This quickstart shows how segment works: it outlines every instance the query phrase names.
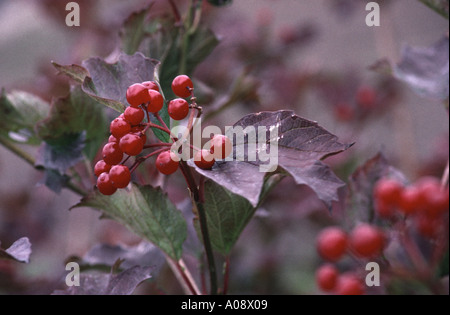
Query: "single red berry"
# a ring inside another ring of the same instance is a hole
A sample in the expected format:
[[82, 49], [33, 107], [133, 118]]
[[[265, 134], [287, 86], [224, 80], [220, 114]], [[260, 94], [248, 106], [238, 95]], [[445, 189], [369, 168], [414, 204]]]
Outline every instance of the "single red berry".
[[328, 227], [322, 230], [317, 239], [317, 249], [322, 258], [333, 262], [338, 261], [345, 253], [347, 249], [348, 243], [348, 239], [347, 235], [343, 230], [338, 227]]
[[422, 197], [422, 193], [419, 188], [413, 185], [407, 187], [402, 191], [400, 200], [399, 205], [399, 211], [407, 215], [409, 215], [417, 211], [422, 208], [424, 203]]
[[227, 136], [218, 134], [212, 138], [211, 143], [210, 151], [213, 155], [215, 159], [224, 159], [230, 155], [232, 151], [232, 145], [230, 140]]
[[364, 223], [365, 224], [361, 224], [354, 228], [350, 234], [349, 241], [350, 248], [353, 250], [358, 257], [371, 258], [379, 256], [384, 248], [386, 240], [383, 232], [378, 228], [372, 225]]
[[137, 125], [141, 123], [144, 118], [144, 111], [140, 108], [131, 107], [127, 107], [125, 111], [124, 112], [124, 119], [131, 125]]
[[146, 81], [141, 83], [143, 85], [148, 89], [154, 90], [160, 92], [159, 86], [153, 81]]
[[172, 85], [172, 89], [175, 95], [182, 98], [186, 98], [192, 95], [193, 85], [192, 80], [186, 75], [179, 75], [173, 80]]
[[340, 276], [338, 278], [335, 292], [336, 292], [337, 295], [363, 295], [365, 290], [364, 289], [364, 285], [361, 280], [357, 276], [353, 274], [348, 273]]
[[110, 127], [110, 131], [113, 136], [118, 139], [119, 139], [126, 134], [131, 131], [131, 126], [128, 122], [121, 118], [116, 118], [111, 122]]
[[169, 175], [174, 173], [177, 171], [179, 164], [179, 160], [176, 154], [170, 151], [165, 151], [161, 153], [160, 153], [156, 159], [156, 164], [155, 162], [156, 167], [162, 174]]
[[346, 103], [338, 103], [334, 108], [334, 113], [336, 118], [341, 121], [345, 122], [352, 121], [355, 116], [355, 112], [354, 108], [350, 105]]
[[126, 154], [131, 156], [135, 156], [141, 153], [143, 149], [144, 144], [143, 140], [138, 134], [128, 133], [120, 139], [119, 146], [122, 151]]
[[118, 143], [116, 142], [111, 142], [109, 143], [108, 143], [103, 147], [102, 154], [103, 159], [107, 164], [111, 165], [115, 165], [119, 164], [122, 160], [123, 156], [123, 152], [120, 148]]
[[449, 193], [448, 188], [442, 188], [440, 182], [437, 178], [431, 177], [423, 177], [415, 183], [416, 188], [417, 187], [421, 194], [420, 203], [421, 210], [425, 211], [428, 215], [436, 217], [449, 210]]
[[322, 291], [326, 292], [330, 292], [334, 290], [336, 286], [339, 273], [337, 269], [334, 265], [328, 264], [321, 266], [316, 272], [315, 276], [317, 285]]
[[213, 165], [214, 165], [215, 161], [213, 154], [211, 154], [209, 150], [202, 149], [204, 150], [198, 150], [194, 157], [194, 162], [196, 166], [200, 168], [205, 170], [209, 170], [212, 169]]
[[164, 103], [164, 99], [162, 95], [157, 91], [149, 89], [148, 92], [150, 99], [150, 100], [147, 106], [147, 111], [149, 112], [156, 113], [160, 111], [163, 107]]
[[367, 109], [373, 109], [376, 104], [376, 93], [374, 89], [370, 87], [366, 86], [362, 86], [357, 92], [356, 97], [356, 101], [362, 108]]
[[175, 120], [181, 120], [187, 117], [187, 116], [189, 112], [189, 103], [185, 100], [181, 98], [176, 98], [178, 99], [171, 100], [168, 105], [168, 112], [170, 117]]
[[142, 104], [147, 103], [149, 100], [148, 90], [147, 87], [141, 84], [137, 83], [136, 83], [128, 87], [126, 94], [126, 98], [131, 107], [137, 107]]
[[116, 188], [124, 188], [130, 183], [131, 179], [131, 175], [130, 171], [128, 167], [124, 165], [114, 165], [109, 172], [109, 177], [112, 182], [112, 185]]
[[101, 173], [97, 180], [97, 187], [101, 194], [102, 193], [104, 195], [110, 195], [114, 194], [117, 190], [118, 189], [114, 187], [108, 173]]
[[94, 168], [94, 174], [98, 177], [100, 174], [105, 172], [108, 173], [112, 166], [108, 164], [103, 160], [99, 160], [95, 165]]
[[381, 178], [376, 184], [374, 188], [374, 194], [375, 200], [379, 201], [386, 205], [395, 206], [399, 204], [403, 188], [403, 185], [396, 180], [387, 178]]

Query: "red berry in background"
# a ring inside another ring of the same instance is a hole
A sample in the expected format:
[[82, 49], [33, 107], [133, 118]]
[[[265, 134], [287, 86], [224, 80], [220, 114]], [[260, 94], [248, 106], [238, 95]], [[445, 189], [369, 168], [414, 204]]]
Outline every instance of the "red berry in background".
[[176, 98], [178, 99], [171, 100], [168, 105], [168, 112], [170, 117], [175, 120], [181, 120], [187, 117], [187, 116], [189, 112], [189, 103], [185, 100], [181, 98]]
[[143, 149], [144, 145], [144, 141], [143, 140], [139, 135], [131, 133], [129, 133], [122, 137], [119, 142], [119, 146], [122, 151], [126, 154], [131, 156], [135, 156], [141, 153]]
[[350, 247], [358, 257], [369, 258], [373, 258], [379, 256], [382, 252], [384, 248], [386, 242], [385, 233], [375, 226], [368, 224], [363, 223], [359, 225], [354, 228], [350, 234], [349, 239], [349, 245]]
[[131, 107], [127, 107], [125, 111], [124, 112], [124, 120], [128, 122], [131, 125], [137, 125], [141, 123], [144, 118], [144, 114], [145, 115], [142, 109], [140, 108]]
[[415, 185], [420, 192], [421, 197], [420, 200], [420, 210], [425, 211], [428, 215], [433, 216], [438, 216], [447, 211], [449, 207], [449, 193], [448, 188], [442, 188], [440, 182], [437, 178], [431, 177], [423, 177], [416, 182]]
[[116, 118], [111, 122], [110, 127], [110, 131], [113, 136], [118, 139], [119, 139], [126, 134], [131, 131], [131, 126], [128, 122], [121, 118]]
[[155, 83], [157, 82], [151, 81], [146, 81], [141, 83], [143, 85], [148, 89], [154, 90], [160, 92], [159, 86]]
[[202, 149], [204, 150], [198, 150], [194, 157], [194, 162], [196, 166], [200, 168], [205, 170], [209, 170], [212, 169], [213, 165], [214, 165], [215, 161], [213, 154], [211, 154], [209, 150]]
[[156, 164], [155, 162], [156, 167], [162, 174], [169, 175], [174, 173], [177, 171], [179, 164], [179, 160], [176, 154], [170, 151], [165, 151], [161, 153], [160, 153], [156, 159]]
[[340, 103], [336, 105], [335, 104], [334, 110], [335, 118], [339, 120], [345, 122], [352, 121], [355, 116], [355, 112], [354, 108], [350, 105], [346, 103]]
[[164, 103], [164, 99], [162, 95], [158, 91], [152, 90], [148, 90], [149, 98], [150, 98], [149, 102], [147, 106], [147, 111], [149, 112], [156, 113], [160, 111], [163, 107]]
[[102, 193], [104, 195], [110, 195], [114, 194], [117, 190], [112, 184], [112, 181], [111, 181], [108, 173], [101, 173], [97, 180], [97, 187], [101, 194]]
[[118, 188], [123, 188], [127, 187], [131, 180], [131, 175], [130, 171], [128, 167], [124, 165], [114, 165], [109, 172], [109, 177], [112, 183], [113, 187]]
[[364, 289], [364, 285], [361, 279], [359, 279], [356, 275], [348, 273], [349, 274], [344, 274], [338, 277], [335, 293], [338, 295], [363, 295], [365, 290]]
[[366, 109], [372, 109], [376, 104], [376, 92], [373, 88], [366, 86], [364, 86], [358, 89], [356, 96], [356, 102], [362, 107]]
[[419, 188], [413, 185], [407, 187], [403, 189], [400, 200], [399, 205], [399, 211], [407, 215], [413, 214], [414, 213], [418, 210], [423, 207], [424, 202], [423, 204], [422, 194]]
[[111, 142], [109, 143], [108, 143], [103, 147], [102, 154], [103, 159], [107, 164], [112, 165], [116, 165], [120, 163], [122, 161], [123, 157], [123, 152], [120, 148], [118, 143], [116, 142]]
[[430, 216], [425, 213], [419, 213], [418, 215], [414, 217], [414, 219], [416, 226], [417, 230], [419, 234], [426, 238], [430, 239], [434, 239], [439, 234], [442, 222], [440, 218]]
[[374, 197], [376, 201], [379, 201], [386, 205], [395, 206], [399, 204], [403, 188], [403, 185], [396, 180], [387, 178], [381, 178], [376, 184], [374, 188]]
[[315, 276], [317, 285], [322, 291], [326, 292], [330, 292], [334, 290], [336, 286], [339, 273], [337, 269], [334, 265], [328, 264], [321, 266], [316, 272]]
[[193, 85], [192, 80], [186, 75], [179, 75], [173, 80], [172, 85], [172, 89], [173, 93], [179, 97], [184, 98], [190, 97], [192, 95]]
[[347, 249], [348, 243], [348, 239], [347, 235], [343, 230], [338, 227], [327, 227], [321, 231], [317, 239], [317, 244], [316, 244], [318, 252], [323, 259], [334, 262], [339, 260], [345, 253]]
[[131, 107], [137, 107], [140, 105], [149, 101], [148, 91], [147, 87], [141, 84], [137, 83], [136, 83], [128, 87], [126, 94], [126, 98]]
[[211, 146], [210, 151], [213, 155], [215, 159], [224, 159], [230, 155], [232, 151], [232, 145], [230, 140], [227, 136], [218, 134], [213, 137], [211, 141]]
[[98, 177], [101, 173], [105, 172], [108, 173], [112, 166], [108, 164], [103, 160], [100, 160], [95, 164], [94, 169], [94, 174]]

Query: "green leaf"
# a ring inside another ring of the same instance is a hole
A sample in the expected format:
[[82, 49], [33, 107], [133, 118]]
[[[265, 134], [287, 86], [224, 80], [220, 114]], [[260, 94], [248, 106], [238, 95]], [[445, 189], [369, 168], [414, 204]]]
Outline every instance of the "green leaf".
[[185, 220], [181, 213], [170, 201], [160, 188], [154, 188], [150, 186], [139, 186], [132, 184], [126, 189], [121, 189], [111, 196], [105, 196], [95, 190], [89, 195], [81, 200], [81, 202], [73, 207], [92, 207], [100, 210], [115, 220], [126, 226], [133, 232], [151, 242], [157, 246], [173, 259], [178, 260], [182, 254], [182, 245], [187, 236], [187, 228]]
[[37, 133], [45, 142], [54, 146], [70, 143], [74, 134], [78, 135], [85, 132], [85, 145], [83, 151], [89, 159], [93, 159], [97, 153], [99, 148], [104, 141], [108, 133], [109, 126], [105, 115], [103, 106], [82, 92], [80, 86], [74, 86], [67, 97], [54, 99], [51, 106], [50, 112], [47, 118], [39, 122], [36, 126]]
[[[233, 193], [212, 181], [205, 182], [205, 210], [207, 218], [207, 223], [212, 245], [215, 250], [224, 255], [229, 253], [241, 234], [243, 230], [252, 217], [256, 209], [247, 199]], [[198, 225], [196, 220], [197, 229], [199, 229]]]
[[146, 18], [150, 10], [151, 5], [146, 8], [136, 12], [134, 12], [127, 18], [122, 27], [120, 31], [120, 35], [122, 42], [122, 50], [127, 54], [131, 55], [138, 51], [138, 49], [145, 35], [146, 31], [145, 26]]
[[3, 90], [0, 97], [0, 115], [2, 118], [2, 123], [0, 126], [0, 134], [2, 134], [13, 140], [17, 140], [10, 137], [12, 131], [14, 133], [20, 138], [21, 142], [29, 144], [38, 144], [40, 141], [35, 132], [34, 127], [37, 122], [43, 119], [47, 116], [50, 107], [49, 104], [38, 97], [32, 94], [22, 91], [14, 91], [7, 93]]
[[78, 83], [82, 84], [85, 79], [89, 74], [87, 70], [85, 68], [75, 64], [69, 65], [61, 65], [53, 61], [52, 60], [52, 65], [61, 73], [66, 75], [74, 80]]

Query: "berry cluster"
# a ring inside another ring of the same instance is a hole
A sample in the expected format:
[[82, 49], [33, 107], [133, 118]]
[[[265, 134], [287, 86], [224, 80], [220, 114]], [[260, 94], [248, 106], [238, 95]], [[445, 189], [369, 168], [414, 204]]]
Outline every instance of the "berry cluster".
[[[126, 98], [129, 105], [122, 114], [121, 114], [110, 123], [110, 136], [102, 151], [102, 160], [98, 161], [94, 168], [94, 172], [97, 177], [97, 188], [103, 195], [113, 195], [118, 189], [127, 187], [131, 180], [131, 173], [144, 161], [153, 155], [157, 155], [155, 165], [159, 172], [165, 175], [173, 174], [178, 170], [180, 160], [178, 154], [170, 150], [174, 142], [178, 140], [173, 135], [158, 113], [164, 108], [165, 101], [157, 83], [153, 81], [147, 81], [133, 84], [126, 90]], [[171, 89], [178, 98], [168, 101], [167, 110], [170, 118], [174, 120], [184, 120], [189, 114], [190, 108], [196, 109], [199, 117], [201, 113], [201, 107], [197, 106], [193, 91], [194, 87], [191, 79], [185, 75], [179, 75], [172, 81]], [[209, 150], [194, 148], [197, 152], [194, 158], [194, 162], [200, 169], [212, 169], [216, 159], [223, 159], [231, 153], [231, 141], [225, 136], [218, 134], [211, 139], [211, 145]], [[166, 143], [162, 142], [147, 144], [147, 131], [152, 128], [156, 128], [165, 132], [171, 137], [173, 143]], [[138, 156], [134, 164], [129, 167], [125, 164], [131, 156]], [[140, 156], [144, 149], [152, 149], [158, 149], [146, 155]], [[154, 116], [161, 124], [160, 126], [151, 122], [150, 115]], [[192, 125], [193, 115], [188, 125]], [[190, 98], [191, 104], [185, 99]]]
[[440, 182], [437, 178], [429, 177], [422, 177], [414, 183], [408, 186], [404, 186], [400, 182], [393, 179], [385, 178], [379, 180], [375, 186], [374, 191], [375, 208], [379, 217], [388, 220], [395, 222], [403, 217], [410, 218], [414, 223], [415, 228], [422, 236], [432, 239], [437, 237], [444, 230], [444, 216], [448, 215], [449, 205], [449, 192], [448, 188], [442, 188]]
[[[329, 227], [322, 230], [317, 239], [317, 249], [321, 257], [330, 262], [336, 263], [348, 253], [357, 258], [362, 259], [372, 259], [381, 256], [386, 243], [386, 237], [384, 232], [376, 226], [364, 223], [358, 225], [348, 234], [339, 227]], [[338, 269], [332, 264], [329, 263], [320, 267], [316, 273], [316, 280], [319, 287], [322, 291], [333, 293], [340, 295], [360, 295], [364, 293], [364, 286], [362, 281], [356, 273], [351, 272], [339, 274]]]

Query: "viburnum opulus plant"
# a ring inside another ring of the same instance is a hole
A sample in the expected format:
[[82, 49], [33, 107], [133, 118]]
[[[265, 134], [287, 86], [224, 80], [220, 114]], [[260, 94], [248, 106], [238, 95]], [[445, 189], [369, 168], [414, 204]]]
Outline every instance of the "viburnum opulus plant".
[[[348, 74], [341, 74], [343, 79], [336, 84], [335, 77], [280, 71], [285, 55], [309, 36], [301, 32], [282, 37], [281, 50], [269, 46], [265, 21], [258, 25], [258, 40], [242, 44], [237, 54], [241, 60], [234, 66], [226, 49], [216, 49], [219, 39], [202, 18], [209, 5], [226, 5], [232, 1], [186, 1], [185, 12], [181, 12], [175, 1], [161, 1], [167, 10], [162, 14], [154, 13], [152, 5], [131, 14], [121, 27], [119, 47], [107, 58], [92, 57], [73, 65], [51, 64], [71, 81], [69, 93], [48, 103], [29, 93], [1, 91], [0, 108], [4, 123], [0, 127], [0, 143], [44, 173], [42, 183], [57, 193], [68, 188], [82, 197], [72, 208], [88, 207], [102, 211], [102, 216], [117, 221], [144, 241], [136, 247], [109, 247], [101, 244], [76, 261], [88, 271], [106, 265], [112, 272], [82, 273], [83, 286], [54, 291], [59, 294], [131, 294], [143, 280], [158, 278], [161, 264], [169, 268], [186, 294], [228, 294], [233, 251], [244, 230], [271, 196], [282, 199], [276, 215], [286, 217], [292, 202], [308, 197], [304, 207], [318, 208], [332, 221], [309, 239], [316, 239], [317, 259], [315, 278], [319, 291], [331, 294], [379, 294], [409, 292], [411, 285], [437, 294], [445, 291], [441, 279], [448, 274], [448, 173], [441, 178], [422, 176], [411, 182], [380, 153], [352, 172], [335, 172], [326, 163], [326, 158], [348, 151], [355, 144], [351, 141], [343, 141], [317, 123], [278, 106], [295, 102], [306, 85], [315, 88], [331, 107], [329, 111], [340, 124], [353, 124], [356, 130], [364, 130], [366, 123], [388, 112], [396, 103], [398, 96], [398, 80], [406, 82], [423, 93], [448, 99], [439, 71], [448, 59], [441, 58], [448, 50], [448, 36], [427, 50], [406, 50], [401, 63], [390, 68], [390, 76], [380, 78], [376, 84], [353, 83]], [[28, 262], [30, 247], [28, 239], [19, 239], [10, 250], [0, 249], [0, 258]], [[216, 116], [236, 104], [243, 104], [239, 118], [227, 125]], [[381, 284], [372, 289], [366, 282], [368, 262], [378, 265]], [[19, 138], [27, 145], [39, 147], [34, 158], [16, 144]], [[199, 80], [195, 72], [203, 62], [207, 62], [207, 80]], [[284, 259], [271, 251], [262, 268]], [[257, 99], [267, 98], [274, 109], [261, 111]], [[290, 186], [285, 195], [273, 196], [272, 192], [286, 182]], [[180, 202], [172, 193], [180, 188], [186, 202]], [[263, 224], [277, 226], [276, 218], [268, 216]], [[273, 234], [262, 238], [269, 244]], [[207, 60], [214, 50], [218, 54]], [[257, 217], [265, 217], [262, 209]], [[336, 203], [340, 212], [334, 213]]]

